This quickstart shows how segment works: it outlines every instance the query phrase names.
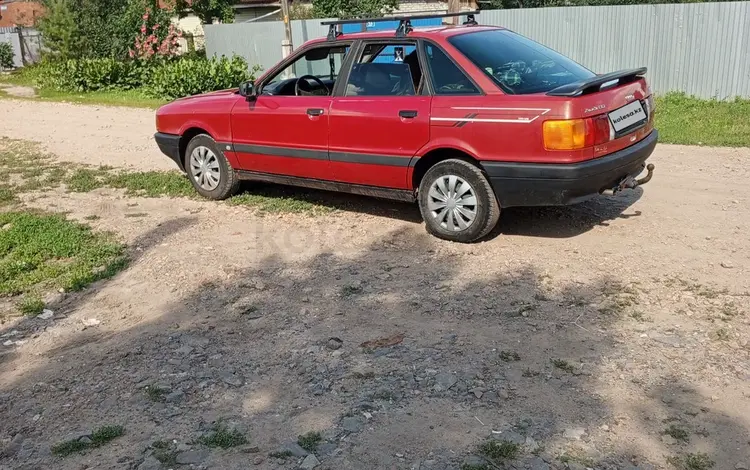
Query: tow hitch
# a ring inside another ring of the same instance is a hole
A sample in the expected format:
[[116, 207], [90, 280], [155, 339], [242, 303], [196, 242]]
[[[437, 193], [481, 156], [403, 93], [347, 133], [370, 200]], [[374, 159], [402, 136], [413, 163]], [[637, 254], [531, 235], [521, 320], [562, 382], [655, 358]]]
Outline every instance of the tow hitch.
[[614, 188], [602, 190], [601, 194], [608, 195], [614, 195], [625, 189], [634, 189], [641, 185], [648, 183], [652, 178], [655, 166], [651, 164], [646, 165], [647, 174], [644, 178], [636, 179], [632, 174], [621, 180]]

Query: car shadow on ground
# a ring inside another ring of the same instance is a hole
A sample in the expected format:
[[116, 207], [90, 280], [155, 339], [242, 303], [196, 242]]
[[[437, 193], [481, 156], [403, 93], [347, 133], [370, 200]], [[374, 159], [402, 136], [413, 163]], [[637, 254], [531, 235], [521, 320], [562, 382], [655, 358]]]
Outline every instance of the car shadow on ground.
[[[640, 199], [644, 192], [640, 187], [614, 196], [596, 196], [589, 200], [572, 206], [546, 207], [515, 207], [502, 210], [499, 224], [483, 241], [487, 241], [503, 235], [514, 235], [553, 238], [570, 238], [587, 232], [596, 226], [607, 226], [610, 221], [620, 218], [624, 219], [640, 216], [640, 210], [630, 214], [625, 214], [628, 208]], [[349, 194], [276, 185], [252, 183], [243, 186], [243, 190], [248, 194], [259, 195], [275, 198], [288, 198], [299, 201], [316, 204], [330, 209], [390, 218], [420, 225], [423, 221], [417, 203], [413, 204]]]
[[[648, 468], [649, 454], [680, 454], [690, 447], [667, 448], [661, 441], [663, 411], [692, 427], [705, 426], [699, 445], [719, 463], [736, 462], [745, 455], [747, 428], [740, 414], [721, 414], [683, 378], [632, 375], [630, 381], [618, 379], [621, 367], [630, 368], [632, 346], [620, 339], [632, 333], [621, 315], [601, 313], [590, 305], [623, 281], [614, 277], [594, 275], [585, 282], [551, 278], [532, 265], [491, 273], [473, 268], [480, 254], [459, 258], [425, 234], [403, 228], [347, 257], [331, 251], [289, 262], [280, 251], [202, 284], [131, 328], [108, 333], [104, 326], [58, 338], [24, 376], [12, 375], [8, 360], [0, 364], [3, 380], [0, 395], [2, 438], [23, 437], [9, 459], [14, 468], [78, 468], [91, 462], [135, 468], [164, 446], [198, 450], [189, 457], [207, 468], [241, 469], [257, 456], [269, 468], [297, 468], [300, 460], [284, 453], [268, 456], [310, 430], [322, 433], [316, 457], [328, 468], [366, 469], [397, 468], [457, 469], [488, 439], [517, 442], [517, 454], [497, 468], [565, 468], [564, 460], [597, 469]], [[125, 434], [113, 443], [62, 459], [50, 455], [50, 446], [70, 433], [112, 423], [126, 426]], [[219, 451], [198, 443], [219, 424], [250, 436], [251, 445]], [[84, 316], [92, 298], [74, 295], [65, 309], [72, 316]], [[44, 338], [55, 334], [56, 325], [33, 319], [25, 326]], [[613, 396], [607, 385], [619, 380], [623, 391]], [[693, 404], [685, 410], [675, 395]], [[93, 289], [106, 289], [106, 281]]]

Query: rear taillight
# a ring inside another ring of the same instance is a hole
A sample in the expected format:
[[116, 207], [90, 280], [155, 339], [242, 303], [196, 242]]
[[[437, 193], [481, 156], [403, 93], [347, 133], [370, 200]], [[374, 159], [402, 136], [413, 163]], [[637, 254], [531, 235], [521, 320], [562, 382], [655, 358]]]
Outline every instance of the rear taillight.
[[545, 121], [543, 125], [543, 133], [545, 150], [575, 150], [590, 147], [608, 142], [611, 138], [611, 134], [609, 121], [606, 115], [602, 115], [592, 118], [568, 120], [557, 120]]
[[544, 122], [543, 128], [544, 142], [545, 148], [549, 150], [572, 150], [584, 148], [590, 145], [587, 138], [591, 133], [587, 126], [589, 120], [579, 119], [573, 120], [552, 120]]

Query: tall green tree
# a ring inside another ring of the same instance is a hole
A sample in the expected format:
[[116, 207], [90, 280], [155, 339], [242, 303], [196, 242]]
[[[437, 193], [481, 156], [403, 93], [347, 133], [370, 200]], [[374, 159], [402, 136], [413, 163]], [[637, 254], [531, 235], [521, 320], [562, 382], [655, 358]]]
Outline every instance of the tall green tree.
[[315, 16], [320, 17], [355, 18], [369, 18], [380, 17], [390, 13], [398, 7], [399, 0], [313, 0], [313, 9]]
[[231, 23], [234, 19], [234, 12], [233, 5], [238, 2], [231, 0], [175, 0], [175, 10], [181, 16], [185, 16], [190, 10], [200, 19], [203, 24], [211, 24], [214, 20], [218, 20], [223, 23]]
[[66, 59], [81, 56], [85, 49], [85, 39], [78, 25], [71, 0], [48, 0], [46, 4], [47, 13], [39, 22], [38, 27], [42, 34], [45, 47], [53, 57]]

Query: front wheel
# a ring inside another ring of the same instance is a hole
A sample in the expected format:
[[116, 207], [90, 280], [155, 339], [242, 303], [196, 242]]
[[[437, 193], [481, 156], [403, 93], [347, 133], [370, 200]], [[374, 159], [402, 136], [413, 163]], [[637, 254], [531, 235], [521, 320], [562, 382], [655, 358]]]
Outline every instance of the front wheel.
[[500, 213], [500, 208], [494, 193], [487, 179], [478, 167], [466, 161], [457, 159], [450, 159], [438, 163], [429, 169], [421, 181], [419, 188], [419, 206], [427, 231], [433, 235], [446, 240], [468, 243], [473, 242], [487, 235], [497, 224]]
[[209, 135], [201, 134], [192, 138], [187, 146], [185, 157], [185, 169], [191, 182], [198, 193], [207, 198], [215, 200], [223, 200], [235, 194], [239, 188], [239, 179], [216, 142]]

